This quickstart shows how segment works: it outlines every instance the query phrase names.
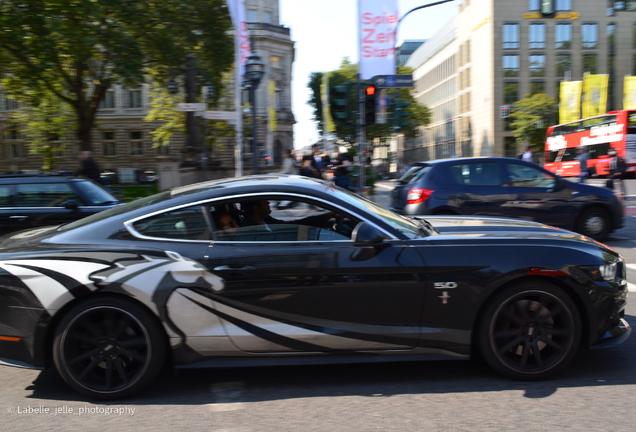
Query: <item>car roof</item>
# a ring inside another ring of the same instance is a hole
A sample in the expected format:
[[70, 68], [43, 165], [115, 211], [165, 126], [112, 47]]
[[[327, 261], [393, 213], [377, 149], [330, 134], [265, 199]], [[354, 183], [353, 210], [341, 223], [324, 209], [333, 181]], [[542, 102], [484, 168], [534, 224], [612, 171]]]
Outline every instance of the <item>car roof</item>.
[[0, 175], [0, 184], [30, 183], [65, 183], [70, 182], [87, 181], [84, 179], [74, 178], [70, 177], [58, 176], [54, 176], [42, 174], [41, 175], [19, 174], [11, 174], [9, 175]]
[[498, 161], [502, 161], [509, 160], [507, 161], [526, 162], [516, 158], [502, 157], [463, 157], [461, 158], [453, 158], [439, 159], [428, 161], [421, 161], [412, 163], [411, 166], [420, 166], [437, 164], [448, 163], [459, 163], [478, 162], [491, 161], [493, 162]]

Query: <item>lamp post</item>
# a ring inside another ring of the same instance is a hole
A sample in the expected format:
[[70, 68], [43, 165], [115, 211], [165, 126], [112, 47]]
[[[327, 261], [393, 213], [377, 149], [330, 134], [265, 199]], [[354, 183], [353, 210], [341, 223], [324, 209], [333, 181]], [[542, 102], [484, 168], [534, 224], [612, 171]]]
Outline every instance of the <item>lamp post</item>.
[[[207, 172], [208, 168], [209, 160], [208, 130], [209, 119], [205, 119], [204, 123], [203, 134], [203, 141], [204, 139], [203, 148], [202, 166], [203, 174], [203, 179], [204, 181], [208, 180]], [[214, 98], [216, 89], [212, 83], [209, 80], [205, 85], [207, 90], [205, 94], [205, 99], [206, 107]]]
[[252, 139], [253, 167], [253, 174], [258, 174], [258, 164], [256, 136], [256, 96], [255, 91], [259, 84], [265, 72], [264, 70], [265, 66], [260, 57], [254, 52], [251, 53], [245, 66], [245, 71], [243, 84], [249, 91], [252, 104]]

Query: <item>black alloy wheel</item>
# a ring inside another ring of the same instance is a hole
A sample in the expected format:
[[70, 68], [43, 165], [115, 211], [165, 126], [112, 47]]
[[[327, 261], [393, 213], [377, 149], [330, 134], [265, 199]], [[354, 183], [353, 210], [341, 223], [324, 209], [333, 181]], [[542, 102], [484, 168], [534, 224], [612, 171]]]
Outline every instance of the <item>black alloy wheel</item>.
[[594, 207], [584, 211], [579, 218], [577, 229], [578, 232], [599, 241], [605, 240], [610, 231], [611, 221], [608, 212], [602, 208]]
[[566, 366], [574, 356], [578, 348], [581, 338], [579, 313], [574, 303], [560, 288], [542, 281], [531, 281], [518, 284], [511, 290], [506, 290], [495, 297], [486, 311], [479, 330], [479, 345], [481, 354], [490, 366], [500, 373], [514, 379], [527, 380], [543, 379], [554, 374]]
[[78, 392], [95, 399], [110, 400], [127, 396], [138, 391], [149, 383], [160, 370], [164, 362], [166, 347], [163, 331], [152, 316], [140, 306], [120, 298], [98, 298], [80, 304], [69, 311], [59, 324], [55, 337], [53, 351], [56, 368], [65, 381]]

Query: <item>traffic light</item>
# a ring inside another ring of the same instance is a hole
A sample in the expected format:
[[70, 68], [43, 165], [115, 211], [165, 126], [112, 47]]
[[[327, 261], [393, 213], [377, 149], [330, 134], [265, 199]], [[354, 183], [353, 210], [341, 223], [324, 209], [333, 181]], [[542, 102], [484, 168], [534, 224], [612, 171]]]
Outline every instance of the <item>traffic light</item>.
[[331, 87], [330, 100], [331, 112], [334, 119], [342, 121], [349, 121], [351, 112], [350, 105], [350, 90], [352, 83], [345, 83], [344, 85]]
[[368, 85], [365, 90], [365, 100], [364, 105], [365, 109], [364, 113], [365, 125], [371, 125], [375, 124], [376, 120], [376, 102], [377, 94], [376, 87], [372, 85]]
[[500, 118], [505, 119], [505, 118], [509, 118], [510, 114], [510, 107], [509, 105], [505, 105], [500, 107]]
[[408, 121], [409, 111], [404, 109], [410, 105], [409, 102], [396, 98], [394, 101], [394, 113], [393, 117], [394, 123], [394, 130], [399, 131], [406, 127], [410, 126], [410, 122]]

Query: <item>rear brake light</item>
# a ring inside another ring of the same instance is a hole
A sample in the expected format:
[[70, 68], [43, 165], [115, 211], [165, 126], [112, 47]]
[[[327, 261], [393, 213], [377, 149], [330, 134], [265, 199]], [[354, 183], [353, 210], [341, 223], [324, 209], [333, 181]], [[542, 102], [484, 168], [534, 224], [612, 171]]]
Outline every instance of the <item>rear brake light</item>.
[[422, 188], [412, 188], [407, 195], [407, 204], [415, 204], [420, 203], [428, 199], [434, 191], [430, 189]]

